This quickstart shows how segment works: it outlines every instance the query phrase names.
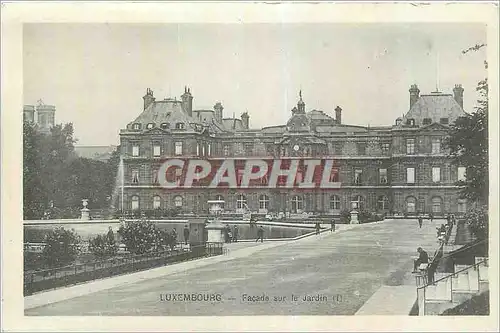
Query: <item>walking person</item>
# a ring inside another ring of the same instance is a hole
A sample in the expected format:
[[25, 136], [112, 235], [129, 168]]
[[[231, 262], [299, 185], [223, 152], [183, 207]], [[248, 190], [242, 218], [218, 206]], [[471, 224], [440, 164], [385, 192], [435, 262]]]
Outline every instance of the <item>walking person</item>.
[[419, 228], [422, 228], [423, 220], [422, 216], [420, 215], [419, 214], [418, 220]]
[[185, 245], [187, 245], [189, 240], [190, 231], [187, 225], [186, 224], [183, 231], [184, 235]]
[[260, 239], [262, 243], [263, 241], [264, 230], [262, 226], [261, 225], [258, 229], [257, 233], [257, 237], [256, 242], [260, 241], [258, 240]]
[[331, 232], [334, 232], [335, 230], [336, 225], [335, 224], [335, 219], [332, 219], [331, 222]]
[[237, 226], [234, 226], [233, 233], [233, 241], [236, 242], [237, 242], [238, 238], [238, 230]]
[[429, 212], [429, 217], [431, 224], [433, 221], [433, 216], [432, 212], [430, 214]]
[[316, 222], [315, 229], [316, 227], [316, 235], [319, 235], [320, 233], [320, 226], [319, 222]]

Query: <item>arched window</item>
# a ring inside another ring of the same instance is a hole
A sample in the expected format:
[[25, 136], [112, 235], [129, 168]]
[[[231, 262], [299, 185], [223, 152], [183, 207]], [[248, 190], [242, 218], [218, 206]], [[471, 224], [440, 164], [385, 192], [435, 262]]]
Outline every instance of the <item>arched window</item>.
[[441, 197], [433, 197], [432, 200], [432, 212], [435, 213], [441, 213], [442, 211], [442, 201]]
[[415, 213], [416, 211], [416, 201], [415, 197], [408, 197], [406, 200], [406, 209], [407, 213]]
[[183, 205], [183, 200], [182, 196], [178, 196], [174, 197], [174, 206], [177, 207], [182, 207]]
[[247, 200], [245, 196], [241, 194], [237, 196], [237, 209], [242, 209], [247, 207]]
[[301, 213], [304, 208], [303, 205], [303, 198], [300, 196], [296, 195], [294, 196], [293, 196], [291, 200], [292, 208], [292, 212], [295, 213]]
[[260, 195], [259, 200], [259, 209], [269, 209], [269, 197], [266, 195]]
[[339, 196], [335, 195], [332, 195], [330, 198], [330, 209], [333, 210], [340, 210], [340, 200]]
[[140, 206], [139, 201], [139, 196], [135, 195], [133, 197], [132, 195], [131, 202], [131, 209], [134, 210], [139, 210]]
[[161, 197], [157, 195], [153, 197], [153, 209], [160, 209], [161, 207]]
[[351, 208], [354, 209], [363, 210], [364, 208], [364, 197], [360, 195], [356, 195], [352, 197], [351, 204]]
[[378, 209], [381, 210], [388, 210], [389, 208], [389, 201], [388, 197], [384, 195], [385, 196], [379, 196], [378, 199]]
[[[215, 200], [219, 201], [223, 201], [225, 200], [223, 196], [221, 195], [216, 195], [215, 198]], [[222, 209], [224, 209], [224, 202], [222, 202], [219, 204]]]

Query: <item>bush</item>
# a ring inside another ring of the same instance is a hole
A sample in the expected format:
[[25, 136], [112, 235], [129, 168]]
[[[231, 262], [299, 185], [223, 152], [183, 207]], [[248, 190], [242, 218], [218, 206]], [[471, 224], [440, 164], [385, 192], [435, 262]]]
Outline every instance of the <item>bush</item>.
[[74, 230], [66, 230], [62, 227], [59, 227], [47, 234], [45, 241], [46, 245], [42, 253], [43, 262], [49, 267], [58, 267], [67, 265], [74, 262], [80, 251], [79, 246], [81, 242], [80, 236], [78, 236]]
[[97, 257], [95, 258], [102, 259], [109, 258], [117, 254], [118, 248], [113, 232], [111, 230], [105, 235], [99, 235], [89, 240], [89, 251]]
[[175, 244], [172, 245], [173, 241], [173, 237], [168, 232], [160, 230], [153, 222], [145, 220], [137, 220], [135, 221], [126, 221], [120, 228], [118, 232], [127, 248], [131, 253], [138, 254], [142, 254], [147, 252], [160, 251], [165, 250], [167, 246], [173, 247]]
[[349, 211], [347, 210], [342, 210], [340, 214], [340, 223], [346, 223], [346, 224], [350, 223], [350, 216], [351, 216]]
[[488, 210], [487, 206], [480, 206], [468, 210], [466, 214], [465, 213], [465, 218], [467, 222], [472, 233], [479, 239], [484, 239], [488, 237]]

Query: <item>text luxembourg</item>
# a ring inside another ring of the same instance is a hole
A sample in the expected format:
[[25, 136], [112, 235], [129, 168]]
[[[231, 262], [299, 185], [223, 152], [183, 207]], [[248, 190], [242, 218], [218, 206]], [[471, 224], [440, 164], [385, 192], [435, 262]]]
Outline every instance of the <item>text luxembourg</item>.
[[[165, 188], [190, 188], [203, 186], [209, 188], [252, 188], [256, 187], [309, 189], [318, 188], [339, 188], [338, 175], [338, 169], [334, 167], [334, 161], [330, 159], [277, 159], [271, 160], [249, 159], [236, 161], [232, 159], [222, 160], [187, 159], [169, 159], [164, 161], [158, 171], [158, 183]], [[177, 176], [172, 177], [173, 173]]]

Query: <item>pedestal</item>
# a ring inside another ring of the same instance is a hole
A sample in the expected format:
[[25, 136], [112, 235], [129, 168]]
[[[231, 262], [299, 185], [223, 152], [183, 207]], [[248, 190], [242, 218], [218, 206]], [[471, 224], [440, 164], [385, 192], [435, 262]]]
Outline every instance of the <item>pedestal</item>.
[[81, 211], [81, 220], [90, 220], [90, 209], [86, 208], [82, 208]]
[[358, 215], [358, 211], [354, 210], [350, 212], [351, 217], [350, 224], [359, 224]]
[[207, 232], [207, 243], [224, 243], [224, 236], [223, 231], [225, 227], [222, 223], [215, 221], [207, 224], [206, 228]]

